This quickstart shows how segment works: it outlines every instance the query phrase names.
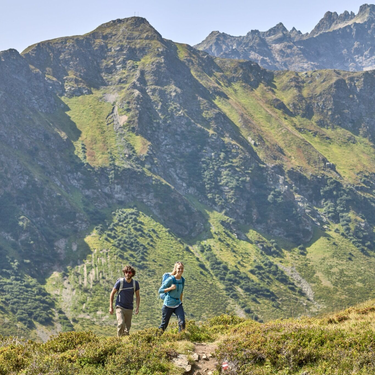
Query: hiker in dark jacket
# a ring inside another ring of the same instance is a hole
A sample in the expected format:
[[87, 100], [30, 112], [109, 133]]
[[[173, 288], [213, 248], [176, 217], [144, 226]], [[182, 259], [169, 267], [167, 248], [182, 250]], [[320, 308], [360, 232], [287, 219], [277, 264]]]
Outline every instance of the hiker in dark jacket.
[[182, 276], [184, 269], [184, 265], [180, 262], [176, 262], [173, 271], [171, 272], [170, 277], [165, 280], [159, 289], [159, 293], [166, 293], [162, 310], [162, 321], [159, 328], [165, 331], [169, 323], [170, 318], [173, 313], [177, 316], [178, 320], [179, 332], [185, 329], [185, 315], [182, 303], [183, 292], [184, 286], [184, 279]]
[[114, 295], [118, 293], [115, 304], [116, 308], [116, 315], [118, 324], [117, 329], [117, 336], [120, 337], [124, 335], [129, 335], [133, 311], [133, 306], [134, 294], [136, 297], [136, 308], [134, 313], [138, 315], [140, 302], [139, 283], [133, 279], [136, 272], [134, 268], [128, 265], [124, 267], [123, 272], [125, 277], [117, 280], [110, 295], [110, 304], [109, 313], [113, 315], [113, 303]]

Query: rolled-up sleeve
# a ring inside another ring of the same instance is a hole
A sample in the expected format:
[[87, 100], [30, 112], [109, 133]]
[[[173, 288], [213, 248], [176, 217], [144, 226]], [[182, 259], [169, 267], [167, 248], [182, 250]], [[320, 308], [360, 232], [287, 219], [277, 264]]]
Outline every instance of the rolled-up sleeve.
[[173, 282], [172, 277], [170, 277], [166, 279], [159, 289], [159, 294], [164, 292], [165, 289], [170, 287], [171, 286]]

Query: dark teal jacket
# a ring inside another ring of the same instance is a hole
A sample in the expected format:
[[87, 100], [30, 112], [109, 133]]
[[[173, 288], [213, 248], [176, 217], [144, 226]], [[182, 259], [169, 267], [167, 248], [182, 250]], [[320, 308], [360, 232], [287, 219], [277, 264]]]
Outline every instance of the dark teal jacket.
[[169, 292], [167, 292], [164, 301], [164, 305], [168, 306], [169, 307], [175, 307], [181, 304], [182, 303], [180, 298], [184, 288], [184, 279], [182, 276], [179, 280], [174, 277], [175, 276], [169, 276], [164, 282], [161, 286], [159, 290], [159, 293], [163, 293], [165, 289], [170, 287], [172, 284], [176, 284], [176, 289], [173, 290]]

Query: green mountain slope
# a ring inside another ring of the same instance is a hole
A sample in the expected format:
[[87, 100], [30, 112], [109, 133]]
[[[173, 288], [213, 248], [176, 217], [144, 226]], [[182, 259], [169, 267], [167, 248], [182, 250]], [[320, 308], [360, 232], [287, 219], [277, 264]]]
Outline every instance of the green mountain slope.
[[114, 317], [107, 314], [109, 294], [124, 265], [130, 263], [135, 266], [141, 287], [141, 313], [134, 321], [134, 329], [157, 326], [161, 304], [156, 294], [163, 273], [170, 270], [177, 259], [185, 263], [186, 284], [185, 303], [188, 317], [198, 321], [228, 312], [262, 321], [328, 311], [373, 298], [374, 193], [373, 100], [374, 74], [322, 71], [309, 73], [269, 72], [250, 62], [218, 59], [187, 46], [163, 39], [143, 18], [134, 17], [110, 22], [83, 36], [56, 39], [31, 46], [20, 55], [13, 51], [1, 52], [0, 71], [1, 102], [0, 125], [0, 204], [0, 282], [3, 288], [0, 303], [1, 335], [22, 331], [23, 336], [45, 340], [52, 332], [86, 329], [105, 335], [114, 333]]

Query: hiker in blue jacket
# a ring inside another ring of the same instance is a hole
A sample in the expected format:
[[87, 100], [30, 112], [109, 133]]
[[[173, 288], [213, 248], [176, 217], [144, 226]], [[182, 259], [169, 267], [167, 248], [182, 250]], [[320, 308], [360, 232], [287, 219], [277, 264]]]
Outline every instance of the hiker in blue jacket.
[[166, 293], [162, 310], [162, 320], [159, 328], [165, 331], [169, 323], [170, 318], [173, 313], [177, 316], [178, 320], [179, 332], [185, 329], [185, 315], [182, 303], [183, 292], [184, 286], [184, 279], [182, 276], [184, 269], [184, 265], [180, 262], [176, 262], [173, 270], [168, 278], [164, 281], [159, 290], [159, 293]]

